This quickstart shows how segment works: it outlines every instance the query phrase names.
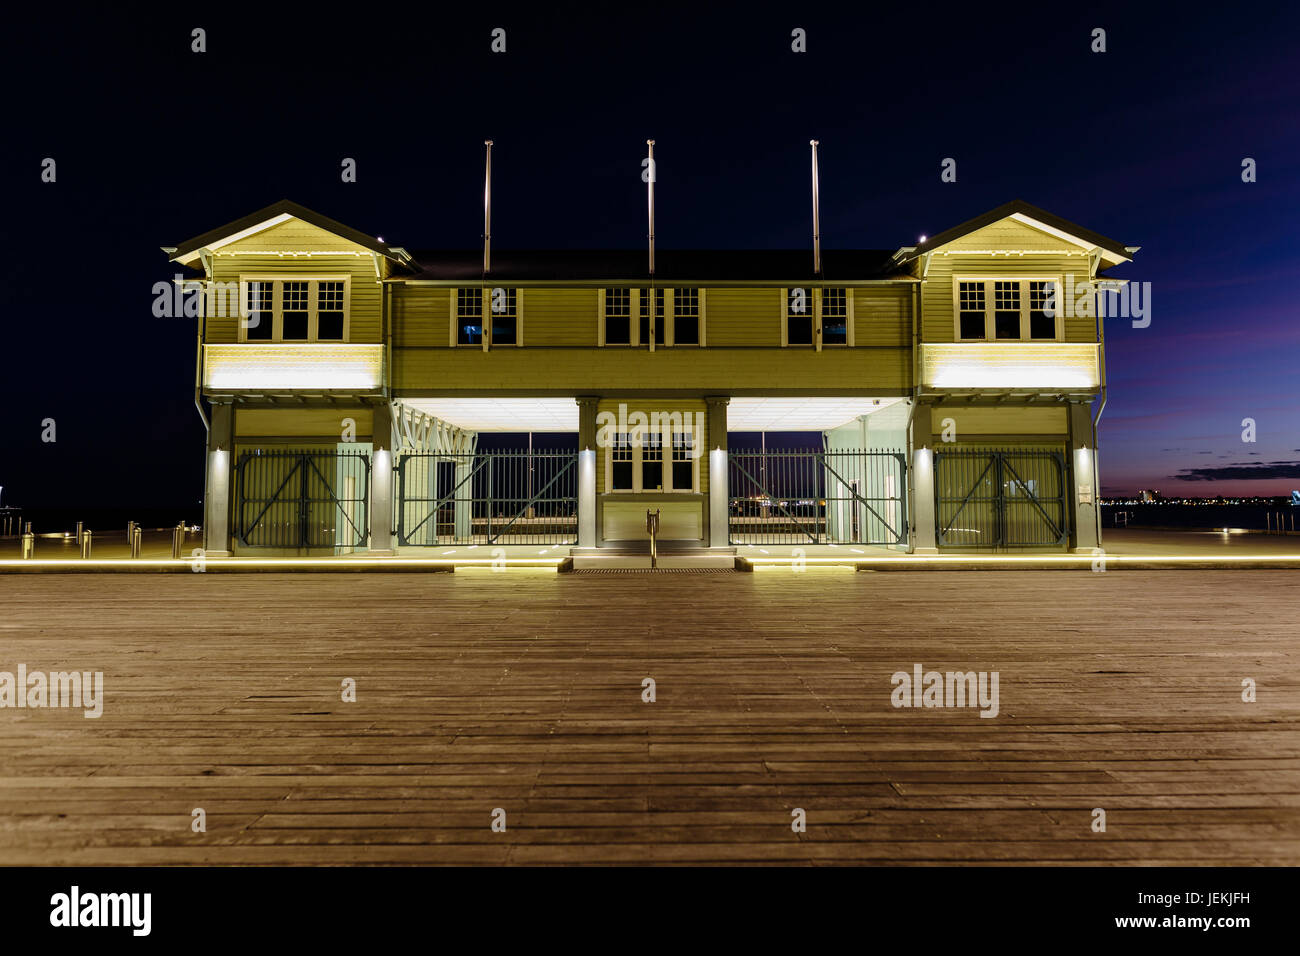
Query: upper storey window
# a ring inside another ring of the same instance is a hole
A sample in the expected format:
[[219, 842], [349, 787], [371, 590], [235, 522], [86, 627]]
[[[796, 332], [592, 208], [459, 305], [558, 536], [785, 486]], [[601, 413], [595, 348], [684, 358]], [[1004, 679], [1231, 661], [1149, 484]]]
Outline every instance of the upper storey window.
[[491, 290], [490, 297], [491, 325], [491, 345], [518, 345], [518, 310], [517, 289], [497, 287]]
[[700, 345], [700, 294], [698, 288], [676, 288], [674, 292], [673, 323], [673, 345]]
[[846, 346], [851, 344], [852, 334], [851, 330], [852, 300], [849, 290], [844, 287], [818, 287], [811, 284], [801, 287], [792, 287], [785, 290], [784, 338], [782, 344], [786, 346]]
[[627, 288], [610, 288], [605, 290], [604, 297], [605, 345], [631, 345], [631, 290]]
[[521, 296], [517, 288], [477, 286], [457, 288], [452, 301], [452, 345], [486, 348], [497, 346], [513, 346], [522, 344], [521, 309]]
[[483, 331], [483, 290], [479, 288], [458, 288], [456, 292], [457, 344], [481, 346]]
[[1009, 340], [1061, 340], [1062, 333], [1055, 310], [1051, 308], [1052, 290], [1059, 284], [1057, 279], [1017, 278], [959, 279], [955, 284], [956, 336], [958, 340], [978, 341]]
[[243, 299], [239, 329], [241, 342], [345, 342], [349, 332], [349, 280], [344, 277], [331, 277], [283, 279], [245, 277], [241, 279]]
[[814, 289], [810, 286], [786, 289], [786, 345], [812, 345], [815, 323]]
[[821, 305], [822, 341], [824, 346], [835, 345], [848, 345], [848, 296], [846, 288], [826, 288], [822, 290]]

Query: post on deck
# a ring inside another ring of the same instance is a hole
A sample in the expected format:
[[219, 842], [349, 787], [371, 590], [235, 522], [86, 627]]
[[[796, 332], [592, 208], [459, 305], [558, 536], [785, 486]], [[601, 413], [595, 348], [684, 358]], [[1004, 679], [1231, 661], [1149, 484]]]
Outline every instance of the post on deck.
[[394, 555], [392, 534], [394, 469], [393, 464], [393, 430], [392, 411], [388, 404], [375, 406], [372, 435], [373, 449], [370, 480], [370, 506], [369, 511], [370, 553], [380, 555]]
[[912, 521], [911, 554], [937, 554], [935, 493], [934, 437], [932, 431], [931, 406], [921, 403], [912, 419], [911, 450], [912, 461], [911, 476], [912, 492], [910, 499]]
[[596, 547], [597, 521], [596, 457], [597, 453], [597, 417], [598, 397], [584, 396], [576, 399], [579, 409], [579, 444], [577, 498], [578, 536], [578, 547]]
[[726, 547], [729, 543], [728, 414], [729, 396], [707, 396], [705, 400], [707, 409], [707, 433], [705, 437], [709, 458], [709, 516], [706, 545], [710, 547]]
[[1069, 408], [1070, 454], [1067, 464], [1070, 527], [1070, 544], [1077, 552], [1090, 553], [1099, 546], [1096, 498], [1097, 490], [1094, 485], [1096, 450], [1093, 446], [1091, 407], [1086, 404], [1071, 401]]
[[204, 517], [204, 551], [207, 556], [221, 557], [230, 555], [230, 489], [233, 465], [233, 406], [229, 404], [213, 404], [211, 414], [211, 421], [208, 438], [208, 462]]

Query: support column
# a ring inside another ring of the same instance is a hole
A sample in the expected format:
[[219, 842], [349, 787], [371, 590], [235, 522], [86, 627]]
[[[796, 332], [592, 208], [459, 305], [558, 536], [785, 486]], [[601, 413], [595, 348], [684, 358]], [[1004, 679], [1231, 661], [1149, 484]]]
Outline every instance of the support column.
[[212, 405], [208, 442], [207, 483], [204, 506], [204, 550], [207, 557], [227, 557], [231, 555], [230, 525], [230, 489], [233, 465], [233, 407], [229, 404]]
[[706, 434], [705, 438], [709, 456], [708, 462], [709, 468], [708, 527], [706, 533], [706, 546], [720, 548], [729, 546], [729, 478], [728, 455], [728, 414], [729, 396], [710, 396], [705, 398], [707, 410]]
[[598, 397], [584, 396], [576, 399], [579, 409], [578, 476], [577, 496], [578, 522], [578, 547], [597, 547], [597, 497], [596, 474], [597, 436], [597, 415]]
[[937, 554], [935, 502], [934, 445], [931, 416], [932, 406], [923, 403], [918, 405], [912, 420], [911, 449], [911, 480], [912, 492], [909, 500], [911, 515], [911, 554]]
[[1098, 531], [1098, 515], [1096, 501], [1094, 449], [1092, 445], [1092, 423], [1090, 406], [1072, 401], [1069, 405], [1070, 450], [1067, 462], [1068, 508], [1071, 523], [1070, 544], [1075, 551], [1089, 554], [1100, 545]]
[[369, 519], [370, 544], [368, 549], [372, 555], [394, 556], [392, 531], [393, 515], [393, 429], [391, 408], [386, 403], [375, 407], [373, 415]]

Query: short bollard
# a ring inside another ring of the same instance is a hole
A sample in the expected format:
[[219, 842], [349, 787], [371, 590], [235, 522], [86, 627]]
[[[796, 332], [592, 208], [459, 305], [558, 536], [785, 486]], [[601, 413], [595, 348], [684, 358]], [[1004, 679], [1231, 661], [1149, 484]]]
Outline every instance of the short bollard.
[[172, 559], [180, 559], [182, 555], [184, 547], [185, 529], [183, 521], [176, 526], [173, 530], [172, 541]]
[[92, 532], [87, 530], [82, 533], [80, 544], [81, 559], [90, 559], [92, 554]]
[[79, 520], [76, 524], [76, 540], [79, 548], [81, 544], [84, 532], [84, 523]]
[[25, 530], [21, 538], [21, 557], [24, 559], [30, 559], [34, 557], [35, 536], [32, 532], [31, 523], [27, 522], [25, 526]]
[[134, 533], [137, 526], [135, 521], [128, 521], [126, 532], [127, 532], [127, 537], [128, 545], [130, 545], [133, 540]]
[[131, 541], [131, 558], [139, 558], [141, 553], [142, 533], [139, 526], [134, 526]]

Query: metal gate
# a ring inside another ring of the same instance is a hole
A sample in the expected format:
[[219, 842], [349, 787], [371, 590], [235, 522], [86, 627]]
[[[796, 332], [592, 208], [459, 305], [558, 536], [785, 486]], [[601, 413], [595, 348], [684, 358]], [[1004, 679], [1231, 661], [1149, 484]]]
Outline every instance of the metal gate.
[[464, 453], [405, 453], [397, 464], [397, 537], [400, 545], [479, 544], [572, 544], [577, 542], [577, 451], [507, 451]]
[[900, 450], [805, 450], [729, 450], [729, 541], [733, 544], [837, 544], [898, 545], [907, 541], [906, 455]]
[[1060, 546], [1068, 541], [1064, 453], [1046, 450], [964, 449], [935, 452], [936, 527], [938, 544], [952, 548], [1006, 548]]
[[232, 535], [246, 547], [307, 548], [357, 548], [366, 546], [368, 525], [367, 514], [370, 456], [366, 450], [277, 450], [257, 449], [240, 454], [234, 470], [235, 501]]

